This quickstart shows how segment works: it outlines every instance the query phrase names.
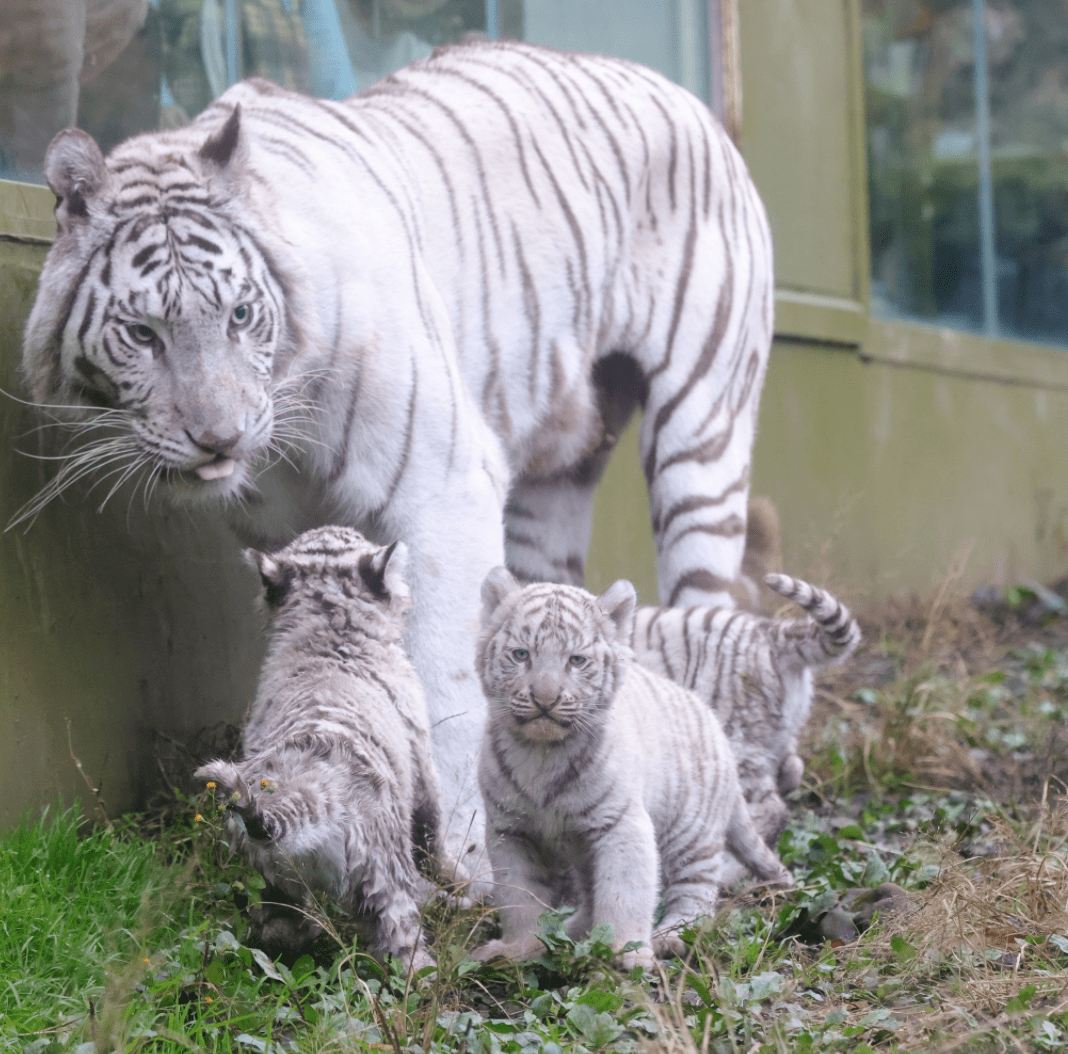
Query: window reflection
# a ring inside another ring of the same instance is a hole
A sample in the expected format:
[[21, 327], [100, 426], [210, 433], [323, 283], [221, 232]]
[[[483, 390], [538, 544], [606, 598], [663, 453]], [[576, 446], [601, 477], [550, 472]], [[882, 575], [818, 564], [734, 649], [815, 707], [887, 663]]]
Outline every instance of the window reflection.
[[287, 87], [332, 99], [344, 98], [439, 46], [474, 35], [526, 39], [566, 49], [598, 51], [647, 63], [709, 100], [709, 12], [718, 20], [720, 0], [4, 0], [0, 29], [0, 177], [39, 181], [45, 150], [56, 132], [75, 123], [92, 134], [106, 152], [124, 138], [142, 131], [180, 126], [194, 117], [231, 84], [244, 77], [261, 76]]
[[[864, 0], [864, 25], [873, 309], [884, 316], [911, 318], [1003, 336], [1068, 344], [1068, 3], [1061, 0]], [[976, 66], [976, 44], [986, 49], [986, 116], [983, 112], [983, 65]], [[983, 220], [983, 175], [990, 179], [992, 209]]]
[[129, 134], [182, 125], [196, 115], [231, 84], [244, 77], [261, 76], [289, 88], [335, 99], [346, 97], [442, 44], [458, 41], [470, 33], [487, 34], [487, 10], [492, 12], [490, 31], [499, 32], [502, 15], [515, 24], [514, 10], [521, 0], [4, 0], [0, 45], [0, 177], [39, 180], [44, 154], [54, 134], [75, 123], [97, 137], [105, 152]]

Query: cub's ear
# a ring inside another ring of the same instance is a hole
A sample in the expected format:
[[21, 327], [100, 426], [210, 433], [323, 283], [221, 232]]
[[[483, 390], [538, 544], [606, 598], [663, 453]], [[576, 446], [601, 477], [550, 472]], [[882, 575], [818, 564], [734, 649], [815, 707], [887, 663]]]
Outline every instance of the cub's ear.
[[629, 647], [632, 643], [633, 633], [634, 615], [637, 601], [636, 592], [632, 584], [627, 580], [617, 580], [597, 598], [596, 603], [603, 614], [616, 626], [616, 641]]
[[246, 549], [243, 554], [245, 560], [259, 571], [264, 589], [266, 602], [270, 608], [275, 609], [281, 606], [288, 594], [291, 583], [291, 571], [276, 561], [272, 556], [254, 549]]
[[409, 552], [405, 543], [398, 541], [372, 554], [365, 554], [359, 558], [357, 566], [363, 583], [376, 599], [403, 599], [411, 596], [406, 580], [409, 560]]
[[487, 575], [481, 586], [482, 612], [482, 623], [484, 627], [503, 601], [521, 588], [520, 584], [514, 576], [503, 566], [499, 566], [492, 569]]
[[88, 203], [108, 179], [103, 157], [95, 140], [81, 129], [72, 128], [59, 132], [48, 147], [44, 163], [44, 175], [47, 183], [57, 198], [55, 214], [60, 234], [67, 233], [73, 226], [88, 219]]
[[200, 158], [214, 166], [220, 171], [239, 165], [244, 159], [247, 149], [241, 130], [241, 104], [236, 104], [224, 125], [204, 142], [198, 153]]

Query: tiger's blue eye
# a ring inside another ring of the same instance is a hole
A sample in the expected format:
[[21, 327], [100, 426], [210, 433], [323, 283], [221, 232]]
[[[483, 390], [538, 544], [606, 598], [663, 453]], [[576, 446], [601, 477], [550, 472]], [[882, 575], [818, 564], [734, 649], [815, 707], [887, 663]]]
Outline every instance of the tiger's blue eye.
[[127, 329], [135, 342], [144, 345], [149, 345], [154, 343], [157, 338], [156, 333], [151, 327], [145, 324], [133, 324]]
[[231, 319], [234, 324], [241, 327], [250, 321], [252, 313], [250, 305], [246, 304], [239, 304], [232, 310]]
[[582, 668], [587, 664], [588, 658], [583, 655], [577, 654], [575, 655], [571, 655], [568, 660], [571, 666], [575, 668]]
[[529, 653], [527, 649], [518, 648], [512, 650], [512, 657], [519, 662], [525, 662], [529, 657]]

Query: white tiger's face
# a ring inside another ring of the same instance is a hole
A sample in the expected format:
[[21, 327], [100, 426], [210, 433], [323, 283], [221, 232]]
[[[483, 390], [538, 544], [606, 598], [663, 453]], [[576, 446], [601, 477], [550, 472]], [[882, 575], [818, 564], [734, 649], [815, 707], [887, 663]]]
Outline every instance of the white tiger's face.
[[281, 313], [262, 269], [235, 232], [218, 225], [212, 232], [186, 221], [150, 217], [139, 224], [139, 235], [110, 256], [110, 272], [124, 276], [103, 302], [99, 274], [78, 293], [62, 341], [62, 369], [74, 388], [88, 401], [127, 412], [129, 428], [144, 455], [172, 481], [193, 489], [229, 492], [240, 488], [249, 467], [270, 441], [273, 418], [270, 383]]
[[477, 665], [495, 720], [504, 721], [516, 737], [538, 743], [560, 742], [584, 729], [595, 728], [613, 702], [630, 655], [626, 634], [634, 607], [634, 592], [629, 583], [618, 583], [599, 598], [579, 588], [538, 583], [522, 589], [504, 569], [497, 568], [483, 587], [484, 610], [483, 629], [489, 633], [480, 640]]
[[[259, 240], [233, 214], [219, 171], [235, 149], [239, 127], [233, 121], [198, 151], [141, 156], [119, 147], [106, 168], [94, 141], [74, 130], [59, 134], [46, 159], [46, 175], [57, 196], [58, 237], [46, 263], [26, 337], [25, 368], [38, 402], [85, 407], [86, 417], [102, 426], [96, 434], [102, 469], [117, 466], [167, 483], [183, 498], [231, 497], [241, 492], [257, 462], [269, 452], [275, 428], [274, 383], [281, 348], [287, 344], [285, 284]], [[80, 461], [89, 471], [93, 445], [88, 443]]]

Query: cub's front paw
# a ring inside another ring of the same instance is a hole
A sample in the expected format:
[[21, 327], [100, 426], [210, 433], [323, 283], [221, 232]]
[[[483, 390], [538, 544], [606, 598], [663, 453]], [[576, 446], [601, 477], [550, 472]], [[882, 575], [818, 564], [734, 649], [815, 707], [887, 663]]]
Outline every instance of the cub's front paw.
[[690, 950], [681, 937], [679, 929], [672, 928], [654, 932], [652, 939], [652, 945], [653, 951], [658, 958], [669, 958], [674, 957], [685, 958]]
[[654, 950], [648, 945], [644, 945], [640, 948], [625, 952], [621, 956], [621, 965], [623, 970], [628, 971], [637, 966], [646, 971], [652, 970], [654, 963]]
[[497, 959], [503, 959], [521, 961], [538, 958], [544, 950], [540, 941], [535, 937], [529, 937], [509, 942], [498, 940], [493, 940], [471, 952], [472, 957], [478, 961], [487, 962]]

